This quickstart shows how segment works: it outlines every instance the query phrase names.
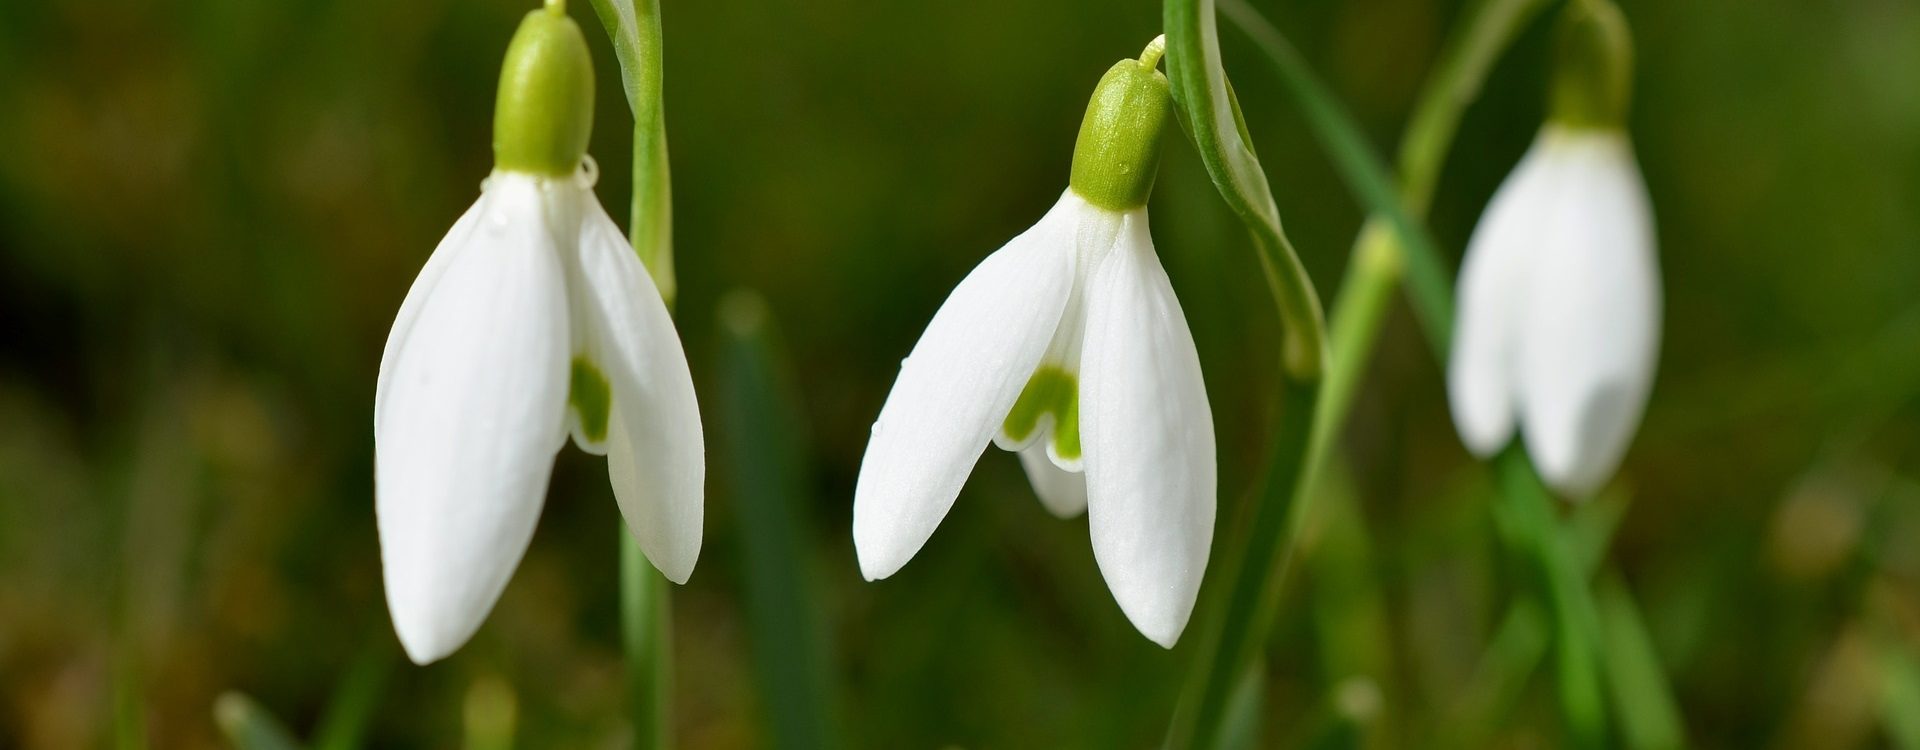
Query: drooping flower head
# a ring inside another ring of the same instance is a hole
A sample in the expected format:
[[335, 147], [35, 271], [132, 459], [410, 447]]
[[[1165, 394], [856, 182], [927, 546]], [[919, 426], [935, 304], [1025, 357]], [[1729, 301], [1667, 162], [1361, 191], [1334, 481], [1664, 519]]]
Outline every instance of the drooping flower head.
[[1115, 64], [1098, 83], [1079, 132], [1069, 188], [1038, 223], [983, 260], [949, 295], [906, 360], [872, 430], [856, 486], [853, 531], [861, 569], [868, 580], [890, 577], [922, 547], [949, 509], [988, 443], [1018, 453], [1040, 500], [1062, 518], [1087, 512], [1095, 559], [1124, 614], [1149, 639], [1171, 648], [1188, 620], [1208, 557], [1215, 511], [1216, 472], [1213, 427], [1194, 343], [1148, 231], [1146, 206], [1172, 107], [1168, 83], [1156, 68], [1162, 49], [1158, 39], [1141, 59]]
[[387, 598], [397, 633], [411, 660], [423, 664], [445, 657], [468, 639], [497, 600], [528, 544], [542, 506], [555, 453], [571, 438], [582, 450], [607, 456], [614, 494], [629, 527], [650, 560], [668, 579], [684, 583], [696, 562], [701, 542], [704, 455], [702, 431], [688, 367], [665, 302], [632, 249], [592, 192], [596, 172], [585, 155], [592, 119], [593, 75], [583, 36], [558, 2], [526, 15], [509, 47], [501, 77], [494, 127], [495, 170], [482, 185], [481, 195], [434, 250], [400, 307], [380, 363], [374, 413], [376, 506]]
[[1498, 190], [1471, 237], [1459, 281], [1459, 310], [1447, 380], [1454, 421], [1465, 444], [1481, 457], [1500, 452], [1518, 432], [1542, 476], [1556, 491], [1579, 499], [1598, 489], [1616, 470], [1637, 427], [1651, 391], [1660, 339], [1661, 291], [1652, 209], [1624, 127], [1633, 65], [1625, 19], [1605, 0], [1574, 0], [1565, 10], [1550, 118], [1525, 157]]

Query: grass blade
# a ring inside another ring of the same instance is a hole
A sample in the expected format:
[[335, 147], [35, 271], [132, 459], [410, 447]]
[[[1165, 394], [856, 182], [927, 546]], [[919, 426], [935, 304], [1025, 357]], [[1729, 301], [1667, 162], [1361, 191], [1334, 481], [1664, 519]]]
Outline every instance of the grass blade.
[[758, 689], [774, 747], [793, 750], [841, 747], [832, 701], [833, 689], [817, 606], [806, 574], [810, 557], [798, 511], [807, 501], [800, 416], [776, 349], [765, 302], [751, 292], [733, 292], [721, 304], [722, 358], [720, 373], [721, 459], [727, 468], [744, 561], [747, 616]]
[[267, 710], [248, 696], [237, 692], [227, 692], [217, 698], [214, 705], [215, 723], [236, 750], [297, 750], [302, 746], [284, 725]]
[[1635, 750], [1674, 750], [1685, 745], [1682, 723], [1659, 658], [1629, 590], [1618, 573], [1610, 571], [1602, 580], [1598, 594], [1605, 643], [1606, 674], [1620, 717], [1624, 745]]

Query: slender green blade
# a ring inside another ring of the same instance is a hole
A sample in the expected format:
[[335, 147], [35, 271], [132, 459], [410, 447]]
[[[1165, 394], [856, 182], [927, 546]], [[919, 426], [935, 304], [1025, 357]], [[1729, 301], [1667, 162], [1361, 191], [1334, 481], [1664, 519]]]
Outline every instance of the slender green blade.
[[1610, 571], [1602, 580], [1598, 593], [1605, 642], [1606, 672], [1614, 704], [1618, 710], [1625, 746], [1637, 750], [1672, 750], [1685, 745], [1682, 723], [1657, 653], [1630, 592], [1617, 572]]
[[213, 711], [216, 724], [236, 750], [296, 750], [302, 746], [284, 725], [266, 709], [250, 697], [238, 692], [226, 692], [216, 699]]
[[1260, 669], [1248, 669], [1233, 692], [1225, 712], [1219, 745], [1222, 750], [1256, 750], [1265, 747], [1267, 679], [1265, 671]]
[[1920, 660], [1916, 660], [1913, 651], [1897, 642], [1890, 642], [1883, 651], [1882, 666], [1883, 670], [1880, 706], [1882, 718], [1888, 735], [1894, 745], [1902, 750], [1920, 750]]
[[758, 691], [771, 735], [771, 746], [790, 750], [841, 747], [833, 698], [834, 694], [816, 596], [807, 574], [811, 556], [799, 511], [807, 503], [804, 453], [798, 406], [777, 353], [766, 304], [756, 294], [735, 291], [722, 301], [720, 319], [723, 336], [720, 378], [721, 456], [734, 501], [744, 565], [747, 618]]
[[1574, 746], [1584, 748], [1607, 747], [1607, 715], [1600, 671], [1600, 620], [1586, 575], [1576, 558], [1577, 550], [1568, 542], [1555, 515], [1555, 501], [1518, 447], [1511, 447], [1494, 459], [1494, 469], [1499, 479], [1501, 508], [1519, 535], [1518, 541], [1534, 563], [1538, 586], [1554, 617], [1556, 675], [1562, 715]]
[[314, 735], [312, 744], [315, 750], [352, 750], [363, 746], [368, 724], [377, 708], [393, 665], [393, 653], [387, 639], [383, 637], [367, 646], [349, 667], [330, 700]]
[[1489, 746], [1496, 731], [1505, 726], [1525, 695], [1526, 687], [1551, 643], [1548, 620], [1531, 598], [1522, 598], [1508, 607], [1470, 681], [1461, 692], [1459, 702], [1449, 715], [1450, 721], [1444, 731], [1441, 747], [1478, 748]]

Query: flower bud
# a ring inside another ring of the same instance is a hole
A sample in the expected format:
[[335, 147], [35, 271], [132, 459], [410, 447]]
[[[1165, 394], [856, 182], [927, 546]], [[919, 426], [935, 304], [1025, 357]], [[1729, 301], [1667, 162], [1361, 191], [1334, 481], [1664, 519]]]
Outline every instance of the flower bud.
[[1630, 97], [1634, 62], [1630, 31], [1620, 10], [1609, 0], [1573, 0], [1564, 7], [1560, 22], [1558, 51], [1552, 85], [1551, 118], [1554, 123], [1575, 128], [1621, 128], [1624, 123]]
[[1070, 187], [1081, 197], [1096, 206], [1120, 212], [1144, 206], [1155, 179], [1163, 134], [1170, 122], [1173, 104], [1167, 79], [1156, 68], [1163, 44], [1158, 39], [1141, 59], [1126, 59], [1116, 64], [1101, 78], [1092, 97], [1078, 135], [1071, 173]]
[[497, 169], [552, 176], [571, 175], [578, 167], [588, 147], [593, 113], [593, 69], [583, 34], [559, 3], [526, 14], [508, 48], [500, 77], [494, 125], [494, 150]]

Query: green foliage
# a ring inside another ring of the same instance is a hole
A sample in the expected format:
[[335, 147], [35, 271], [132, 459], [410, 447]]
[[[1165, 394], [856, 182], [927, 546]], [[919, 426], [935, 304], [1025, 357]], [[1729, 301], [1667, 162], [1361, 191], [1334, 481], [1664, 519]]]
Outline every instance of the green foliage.
[[[469, 645], [428, 669], [397, 660], [373, 532], [369, 411], [381, 345], [410, 281], [489, 172], [497, 64], [529, 2], [182, 2], [0, 4], [0, 404], [0, 746], [225, 747], [211, 708], [224, 691], [241, 690], [316, 745], [362, 653], [380, 646], [390, 667], [356, 738], [361, 747], [437, 747], [460, 743], [470, 693], [512, 701], [518, 747], [601, 747], [629, 741], [614, 510], [601, 460], [562, 449], [538, 532], [502, 603]], [[745, 521], [716, 455], [737, 436], [720, 422], [725, 341], [712, 310], [735, 287], [759, 289], [780, 333], [801, 426], [791, 515], [805, 551], [787, 574], [805, 581], [848, 747], [1148, 747], [1162, 737], [1202, 621], [1169, 654], [1134, 633], [1108, 595], [1081, 521], [1056, 521], [1034, 500], [1015, 458], [992, 447], [922, 556], [886, 582], [860, 580], [848, 535], [852, 476], [896, 367], [952, 285], [1057, 199], [1088, 93], [1109, 65], [1164, 29], [1158, 3], [855, 3], [776, 0], [757, 4], [665, 2], [661, 89], [673, 108], [673, 221], [682, 330], [715, 454], [706, 553], [674, 601], [674, 733], [681, 748], [766, 746], [749, 601]], [[1656, 206], [1668, 296], [1660, 375], [1603, 544], [1573, 541], [1575, 567], [1624, 582], [1689, 744], [1705, 747], [1913, 745], [1920, 532], [1920, 252], [1920, 8], [1903, 3], [1624, 2], [1639, 56], [1630, 128]], [[1493, 481], [1458, 445], [1415, 309], [1392, 294], [1327, 452], [1351, 476], [1349, 506], [1334, 517], [1334, 482], [1309, 505], [1304, 545], [1264, 641], [1263, 746], [1302, 744], [1333, 705], [1340, 665], [1377, 650], [1391, 657], [1368, 747], [1563, 746], [1555, 673], [1558, 618], [1492, 522]], [[1220, 445], [1220, 536], [1206, 587], [1224, 588], [1229, 540], [1249, 527], [1281, 397], [1280, 336], [1256, 247], [1191, 148], [1170, 142], [1149, 207], [1162, 259], [1196, 336]], [[1484, 0], [1257, 2], [1377, 155], [1427, 115], [1421, 95]], [[1388, 186], [1450, 266], [1482, 208], [1545, 118], [1555, 31], [1548, 15], [1522, 16], [1449, 136], [1426, 200], [1410, 192], [1411, 160], [1389, 161]], [[1370, 214], [1259, 47], [1223, 19], [1219, 50], [1284, 226], [1321, 293], [1336, 291], [1364, 257], [1351, 252]], [[605, 205], [631, 202], [636, 153], [615, 46], [587, 27], [597, 84], [593, 142]], [[1334, 643], [1322, 618], [1366, 622], [1352, 570], [1371, 571], [1387, 642]], [[1599, 686], [1612, 739], [1629, 741], [1617, 669], [1603, 664]], [[1558, 508], [1568, 538], [1590, 540], [1584, 509]], [[1617, 638], [1605, 586], [1596, 588], [1601, 641]]]

